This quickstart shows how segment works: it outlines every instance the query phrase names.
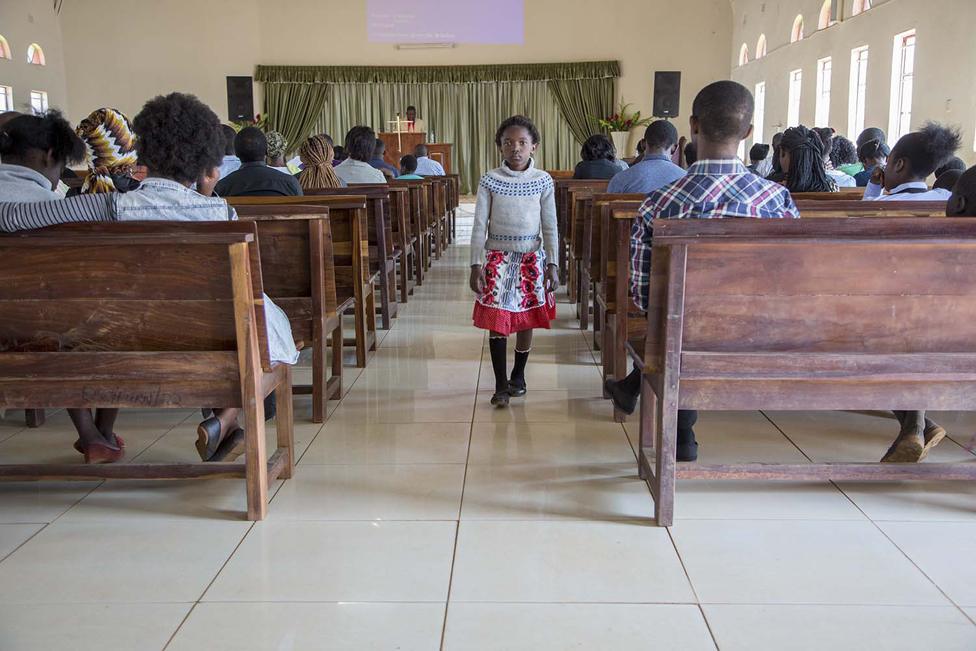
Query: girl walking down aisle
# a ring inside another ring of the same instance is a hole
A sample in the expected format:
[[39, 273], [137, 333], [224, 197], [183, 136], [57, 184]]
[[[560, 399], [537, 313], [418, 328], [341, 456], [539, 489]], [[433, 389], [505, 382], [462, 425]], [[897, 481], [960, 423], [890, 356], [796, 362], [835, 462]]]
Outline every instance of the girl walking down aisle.
[[[553, 293], [558, 287], [558, 239], [553, 182], [548, 173], [535, 167], [532, 155], [540, 144], [540, 133], [532, 121], [523, 116], [513, 116], [502, 122], [496, 133], [495, 142], [503, 159], [503, 164], [484, 175], [479, 182], [471, 240], [471, 265], [470, 286], [476, 297], [473, 314], [474, 326], [489, 330], [489, 345], [495, 377], [495, 390], [490, 402], [493, 406], [507, 407], [510, 397], [524, 396], [527, 389], [524, 373], [532, 342], [533, 328], [548, 328], [557, 313]], [[509, 377], [507, 366], [507, 340], [511, 333], [516, 333], [514, 368]]]

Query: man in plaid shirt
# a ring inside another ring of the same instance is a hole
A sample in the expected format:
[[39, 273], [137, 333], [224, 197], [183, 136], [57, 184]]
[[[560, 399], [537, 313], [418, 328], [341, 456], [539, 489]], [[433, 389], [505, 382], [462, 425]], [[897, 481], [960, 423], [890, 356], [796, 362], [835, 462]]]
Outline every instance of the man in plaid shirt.
[[[697, 145], [698, 161], [690, 166], [685, 177], [648, 195], [633, 226], [631, 241], [631, 293], [636, 306], [646, 312], [649, 283], [652, 234], [650, 220], [656, 218], [799, 218], [799, 213], [788, 191], [781, 186], [751, 173], [737, 157], [738, 142], [751, 136], [754, 101], [748, 89], [733, 81], [719, 81], [706, 86], [695, 98], [690, 119], [692, 139]], [[615, 405], [627, 414], [633, 413], [640, 393], [640, 372], [636, 368], [622, 381], [607, 380], [605, 386]], [[697, 460], [697, 447], [693, 427], [697, 419], [697, 411], [683, 410], [678, 412], [677, 461]]]

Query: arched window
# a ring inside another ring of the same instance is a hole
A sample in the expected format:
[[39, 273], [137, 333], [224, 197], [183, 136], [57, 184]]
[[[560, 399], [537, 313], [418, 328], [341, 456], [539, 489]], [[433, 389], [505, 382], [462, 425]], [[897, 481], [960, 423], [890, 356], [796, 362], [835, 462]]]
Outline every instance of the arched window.
[[764, 33], [759, 37], [756, 47], [755, 58], [758, 59], [763, 58], [767, 53], [767, 46], [766, 37]]
[[45, 57], [42, 49], [37, 43], [33, 43], [28, 47], [27, 56], [28, 64], [44, 66], [45, 64]]
[[742, 66], [749, 63], [749, 51], [747, 43], [743, 43], [740, 49], [739, 58], [739, 65]]
[[0, 37], [0, 58], [5, 59], [12, 59], [11, 54], [8, 42], [1, 34]]
[[831, 16], [834, 4], [835, 4], [836, 0], [824, 0], [820, 13], [818, 24], [818, 29], [824, 29], [836, 23]]
[[871, 0], [853, 0], [852, 11], [851, 15], [857, 15], [864, 12], [871, 8]]
[[802, 13], [795, 18], [791, 34], [791, 44], [804, 39], [804, 23]]

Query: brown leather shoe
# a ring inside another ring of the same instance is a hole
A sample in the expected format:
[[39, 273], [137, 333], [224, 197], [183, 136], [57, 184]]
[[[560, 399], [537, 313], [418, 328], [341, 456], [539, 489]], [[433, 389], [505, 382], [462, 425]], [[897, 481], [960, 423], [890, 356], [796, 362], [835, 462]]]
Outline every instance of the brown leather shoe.
[[924, 440], [913, 432], [909, 434], [900, 434], [890, 447], [881, 460], [882, 463], [914, 463], [920, 461], [923, 456], [924, 450]]
[[924, 433], [924, 446], [919, 460], [925, 459], [930, 451], [942, 441], [947, 436], [947, 431], [942, 427], [936, 423], [928, 420]]

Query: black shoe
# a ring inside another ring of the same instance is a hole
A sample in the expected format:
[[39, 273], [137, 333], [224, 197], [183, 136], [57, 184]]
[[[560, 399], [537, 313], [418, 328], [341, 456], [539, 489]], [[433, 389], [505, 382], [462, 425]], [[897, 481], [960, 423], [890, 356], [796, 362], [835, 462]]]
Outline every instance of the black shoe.
[[491, 399], [490, 403], [494, 406], [500, 408], [504, 408], [509, 406], [510, 394], [506, 391], [494, 393]]
[[507, 393], [513, 397], [520, 397], [525, 395], [527, 391], [527, 386], [525, 380], [513, 380], [508, 381]]
[[609, 379], [604, 382], [604, 387], [606, 391], [616, 408], [628, 415], [632, 415], [636, 408], [639, 394], [635, 395], [628, 392], [614, 380]]
[[693, 429], [686, 432], [682, 431], [677, 432], [676, 453], [676, 461], [681, 462], [689, 462], [696, 461], [698, 457], [698, 446]]

